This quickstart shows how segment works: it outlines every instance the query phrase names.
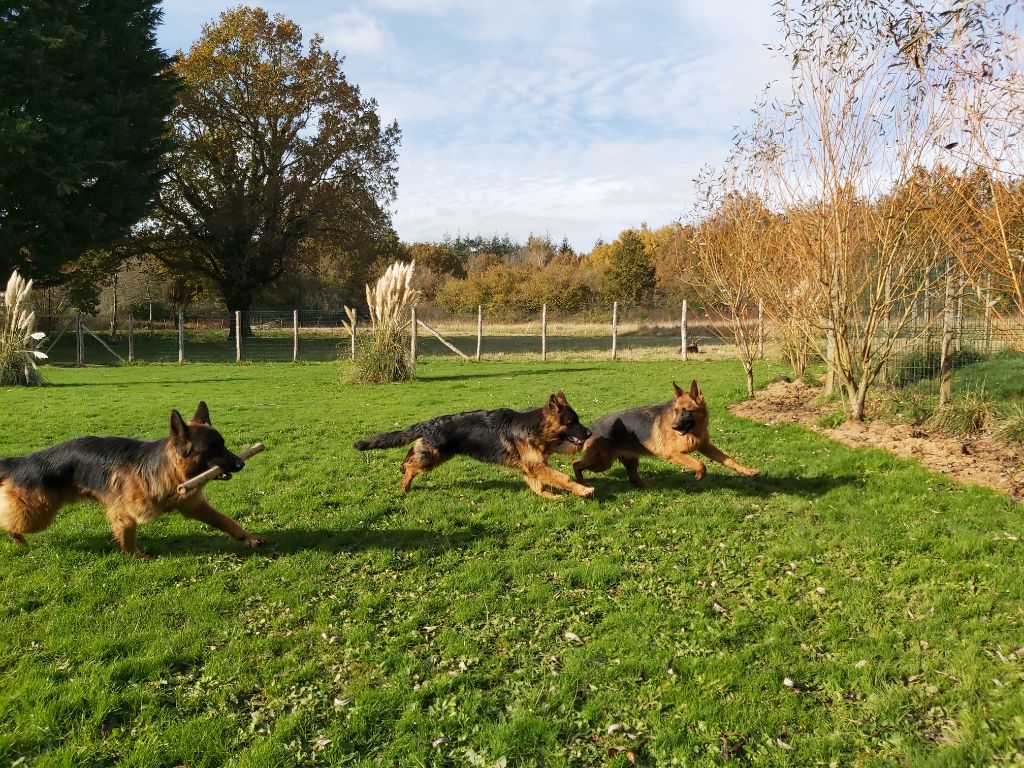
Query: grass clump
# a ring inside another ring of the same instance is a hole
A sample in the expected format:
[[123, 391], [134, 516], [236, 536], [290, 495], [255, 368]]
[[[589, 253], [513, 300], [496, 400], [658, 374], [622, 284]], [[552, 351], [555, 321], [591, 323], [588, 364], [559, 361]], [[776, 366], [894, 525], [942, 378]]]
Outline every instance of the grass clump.
[[45, 382], [36, 364], [36, 359], [46, 359], [46, 355], [40, 351], [31, 349], [32, 343], [45, 337], [44, 333], [34, 331], [35, 315], [30, 306], [32, 280], [25, 280], [15, 270], [10, 277], [0, 303], [0, 386], [39, 386]]
[[409, 325], [410, 312], [419, 299], [421, 292], [411, 287], [415, 261], [405, 264], [395, 261], [373, 287], [366, 285], [366, 296], [371, 318], [371, 341], [356, 358], [355, 379], [361, 383], [385, 383], [410, 380], [414, 374], [414, 366], [406, 344], [405, 330]]
[[967, 389], [962, 396], [955, 398], [945, 405], [939, 407], [926, 419], [925, 424], [930, 428], [943, 433], [959, 435], [987, 431], [996, 421], [999, 414], [994, 403], [986, 395], [983, 387], [976, 389]]
[[1024, 442], [1024, 401], [1017, 401], [1010, 404], [994, 428], [992, 434], [994, 438], [1008, 442]]

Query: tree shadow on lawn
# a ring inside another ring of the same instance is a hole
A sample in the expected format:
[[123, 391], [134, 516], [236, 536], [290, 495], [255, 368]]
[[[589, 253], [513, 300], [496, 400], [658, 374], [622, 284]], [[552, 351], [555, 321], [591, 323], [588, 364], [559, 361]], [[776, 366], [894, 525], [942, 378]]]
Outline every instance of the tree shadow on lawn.
[[121, 387], [133, 385], [187, 385], [209, 383], [215, 383], [220, 384], [244, 380], [256, 380], [260, 378], [255, 375], [245, 375], [233, 373], [220, 378], [204, 378], [206, 379], [184, 377], [179, 379], [164, 379], [160, 378], [136, 380], [119, 378], [108, 382], [47, 382], [46, 388], [65, 388], [88, 387], [92, 388], [111, 387]]
[[[140, 529], [139, 545], [143, 552], [157, 558], [193, 557], [198, 555], [229, 554], [271, 558], [282, 555], [310, 551], [346, 554], [372, 550], [421, 551], [430, 554], [465, 548], [478, 540], [489, 539], [502, 547], [505, 536], [501, 531], [476, 523], [449, 532], [418, 528], [286, 528], [254, 531], [268, 540], [267, 544], [257, 549], [251, 549], [217, 531], [197, 527], [194, 533], [160, 535], [156, 530], [148, 537], [145, 528]], [[112, 552], [115, 547], [111, 537], [97, 534], [86, 534], [66, 543], [71, 548], [98, 554]]]
[[577, 367], [520, 369], [497, 371], [485, 371], [463, 374], [449, 374], [433, 375], [429, 372], [423, 374], [417, 373], [416, 380], [425, 382], [436, 381], [452, 381], [471, 380], [485, 378], [516, 378], [528, 376], [546, 376], [552, 374], [586, 372], [591, 372], [599, 369], [598, 365]]

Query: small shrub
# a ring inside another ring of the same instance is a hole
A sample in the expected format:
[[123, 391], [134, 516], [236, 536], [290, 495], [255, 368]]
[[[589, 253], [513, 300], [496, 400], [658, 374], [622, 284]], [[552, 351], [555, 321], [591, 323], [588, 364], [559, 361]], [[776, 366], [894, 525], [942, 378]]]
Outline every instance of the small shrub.
[[1024, 443], [1024, 402], [1017, 401], [1010, 404], [1005, 414], [997, 423], [991, 434], [994, 438], [1002, 441]]
[[34, 332], [35, 314], [30, 308], [29, 300], [33, 281], [27, 281], [15, 271], [10, 278], [0, 302], [0, 386], [39, 386], [45, 382], [36, 364], [36, 359], [46, 359], [46, 355], [39, 351], [30, 349], [32, 342], [46, 337], [43, 332]]
[[958, 435], [984, 431], [995, 423], [998, 413], [994, 403], [985, 397], [984, 387], [976, 390], [966, 390], [963, 395], [936, 409], [927, 419], [925, 423], [928, 427], [939, 432]]
[[845, 411], [841, 410], [838, 410], [822, 416], [818, 419], [818, 424], [823, 427], [833, 429], [839, 427], [846, 419]]
[[411, 310], [420, 297], [420, 292], [411, 287], [415, 261], [408, 264], [396, 262], [391, 265], [373, 287], [366, 285], [366, 297], [371, 319], [371, 340], [356, 357], [356, 380], [362, 383], [384, 383], [409, 380], [414, 374], [405, 334]]

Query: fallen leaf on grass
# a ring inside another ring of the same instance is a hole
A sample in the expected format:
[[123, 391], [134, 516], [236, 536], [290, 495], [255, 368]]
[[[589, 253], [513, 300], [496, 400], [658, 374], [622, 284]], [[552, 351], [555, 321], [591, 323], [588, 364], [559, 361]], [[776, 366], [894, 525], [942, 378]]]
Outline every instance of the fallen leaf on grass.
[[583, 644], [583, 642], [579, 636], [574, 633], [570, 631], [566, 631], [563, 635], [565, 639], [578, 644]]

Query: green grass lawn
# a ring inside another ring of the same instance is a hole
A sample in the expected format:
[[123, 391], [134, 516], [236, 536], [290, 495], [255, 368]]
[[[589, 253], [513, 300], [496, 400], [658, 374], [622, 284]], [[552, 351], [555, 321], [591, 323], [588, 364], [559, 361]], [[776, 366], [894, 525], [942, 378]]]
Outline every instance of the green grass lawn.
[[[269, 448], [230, 482], [212, 484], [208, 495], [218, 507], [273, 543], [264, 551], [251, 552], [221, 534], [171, 514], [140, 529], [140, 547], [157, 557], [149, 563], [117, 555], [100, 509], [85, 504], [66, 509], [24, 549], [0, 540], [0, 765], [69, 766], [342, 765], [668, 765], [1018, 765], [1024, 750], [1024, 545], [1021, 507], [992, 491], [958, 485], [884, 453], [844, 448], [793, 426], [765, 426], [733, 418], [725, 410], [743, 386], [736, 363], [467, 363], [427, 360], [414, 383], [367, 388], [343, 383], [348, 369], [338, 364], [197, 365], [47, 370], [53, 385], [43, 390], [0, 390], [0, 455], [14, 455], [86, 433], [162, 437], [170, 407], [190, 413], [202, 397], [232, 447], [263, 440]], [[528, 407], [562, 388], [586, 422], [619, 407], [668, 399], [673, 376], [682, 384], [698, 376], [711, 403], [714, 441], [742, 462], [766, 469], [765, 478], [743, 479], [714, 464], [703, 482], [660, 461], [641, 467], [656, 489], [636, 492], [618, 467], [597, 478], [596, 499], [541, 500], [511, 471], [458, 459], [419, 479], [407, 496], [398, 489], [401, 449], [359, 454], [353, 439], [437, 414], [475, 408]]]

